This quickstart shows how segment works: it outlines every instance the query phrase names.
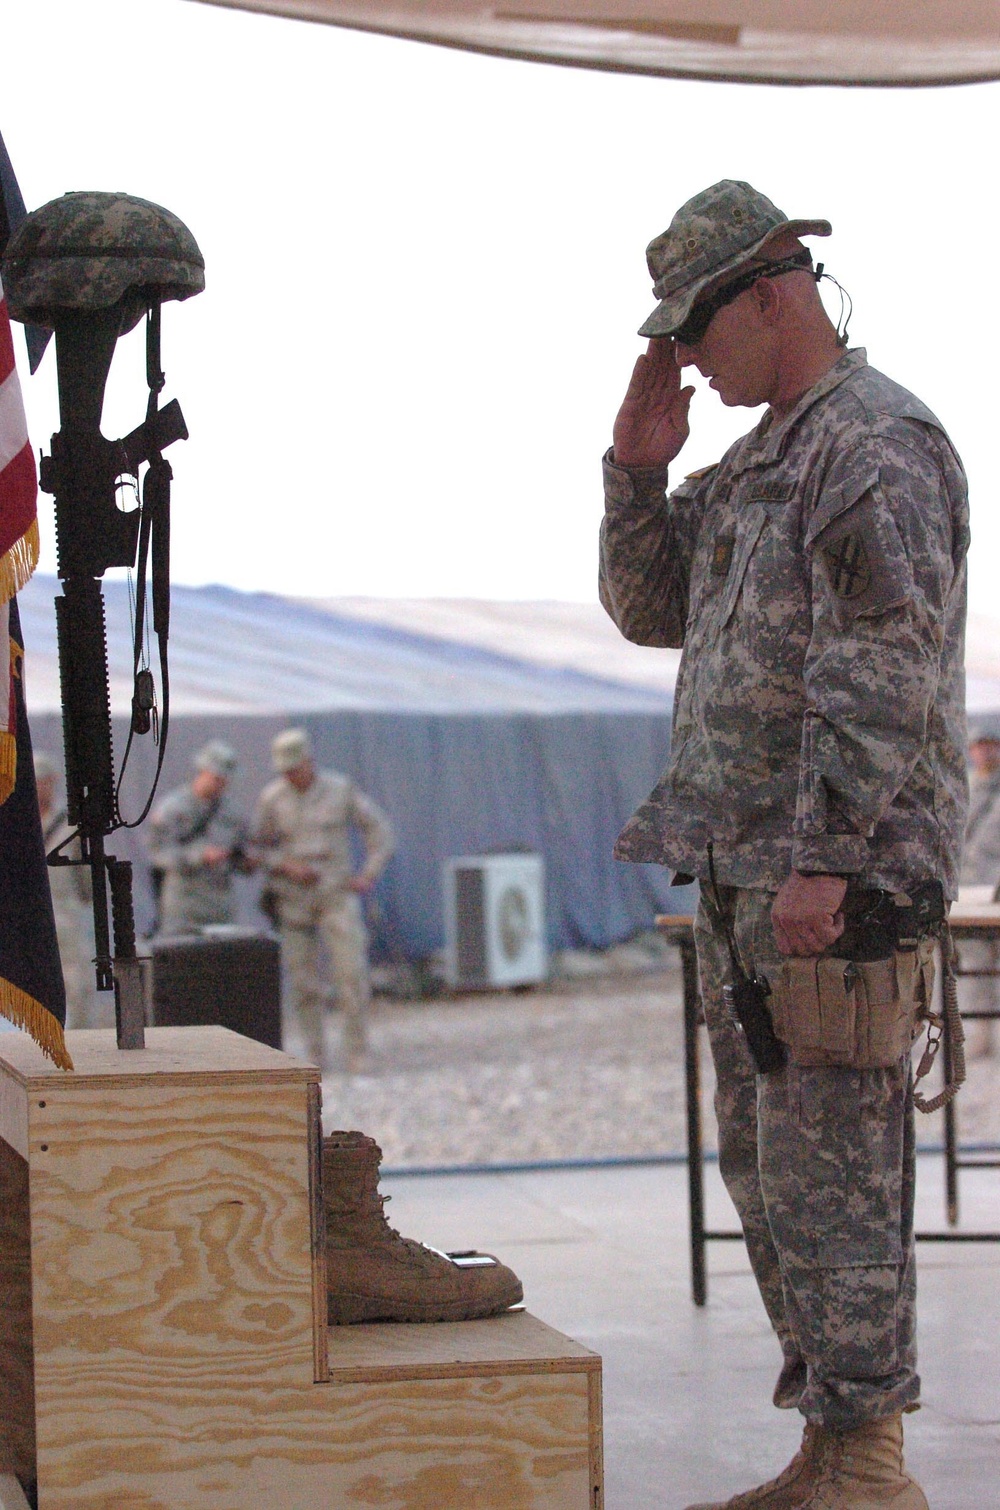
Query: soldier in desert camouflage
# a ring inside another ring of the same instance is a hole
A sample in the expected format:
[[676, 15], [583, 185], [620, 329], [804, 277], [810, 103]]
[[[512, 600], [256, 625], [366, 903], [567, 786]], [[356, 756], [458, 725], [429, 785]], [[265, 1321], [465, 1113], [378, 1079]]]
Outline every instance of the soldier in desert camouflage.
[[[389, 860], [395, 845], [392, 824], [380, 808], [341, 773], [316, 770], [308, 732], [294, 727], [281, 732], [272, 742], [273, 763], [278, 776], [259, 796], [252, 834], [267, 872], [267, 891], [281, 931], [283, 961], [289, 987], [288, 1011], [306, 1038], [307, 1051], [319, 1065], [325, 1063], [324, 1028], [329, 993], [320, 962], [320, 946], [325, 950], [337, 1003], [343, 1014], [346, 1069], [355, 1073], [365, 1065], [370, 987], [367, 934], [361, 904]], [[352, 831], [360, 837], [365, 851], [363, 864], [356, 871], [352, 853]]]
[[[926, 1497], [903, 1467], [901, 1416], [918, 1401], [914, 1309], [912, 1080], [907, 1051], [874, 1068], [863, 1056], [819, 1064], [791, 1049], [785, 1067], [755, 1075], [743, 1033], [725, 1007], [722, 990], [733, 974], [725, 927], [730, 926], [744, 970], [772, 981], [818, 979], [818, 957], [835, 956], [849, 905], [936, 881], [954, 898], [966, 805], [963, 651], [968, 510], [963, 468], [939, 421], [919, 400], [869, 366], [863, 349], [848, 350], [823, 309], [805, 237], [831, 233], [826, 221], [790, 221], [750, 185], [725, 180], [686, 203], [646, 253], [659, 305], [639, 333], [652, 339], [636, 365], [606, 460], [600, 586], [604, 606], [628, 639], [645, 645], [682, 647], [669, 769], [617, 841], [619, 859], [666, 864], [704, 882], [696, 927], [702, 997], [717, 1071], [721, 1169], [741, 1218], [756, 1279], [785, 1356], [774, 1403], [799, 1409], [806, 1422], [801, 1450], [779, 1478], [724, 1502], [730, 1510], [926, 1510]], [[681, 387], [681, 369], [695, 364], [726, 406], [768, 406], [760, 422], [715, 465], [668, 492], [668, 471], [687, 439], [692, 387]], [[788, 987], [782, 1009], [792, 1016], [814, 1010]], [[720, 886], [714, 895], [707, 881], [710, 842]]]

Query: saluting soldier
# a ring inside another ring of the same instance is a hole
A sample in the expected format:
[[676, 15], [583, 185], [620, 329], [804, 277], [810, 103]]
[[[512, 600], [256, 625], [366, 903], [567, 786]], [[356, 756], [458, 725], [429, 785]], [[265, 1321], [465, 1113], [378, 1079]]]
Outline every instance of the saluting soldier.
[[[316, 769], [307, 731], [295, 728], [280, 733], [272, 743], [273, 765], [279, 774], [260, 796], [253, 826], [253, 839], [268, 872], [267, 888], [279, 921], [284, 964], [291, 997], [289, 1005], [299, 1022], [309, 1054], [321, 1067], [324, 1061], [324, 1021], [329, 989], [320, 967], [320, 943], [328, 956], [334, 996], [344, 1015], [344, 1041], [347, 1067], [355, 1071], [363, 1066], [367, 1040], [366, 1022], [370, 1000], [368, 945], [360, 898], [371, 889], [393, 852], [395, 842], [391, 823], [381, 809], [344, 774]], [[355, 871], [351, 845], [352, 830], [359, 834], [366, 852], [360, 869]]]
[[195, 774], [189, 783], [167, 794], [154, 810], [150, 820], [149, 854], [152, 865], [162, 873], [159, 903], [158, 933], [168, 935], [191, 933], [207, 925], [233, 923], [232, 877], [237, 871], [249, 872], [255, 867], [247, 848], [247, 823], [228, 801], [227, 788], [238, 763], [235, 751], [223, 739], [210, 740], [194, 757]]
[[[742, 1222], [755, 1275], [785, 1356], [774, 1399], [806, 1417], [801, 1450], [779, 1478], [724, 1502], [732, 1510], [927, 1510], [925, 1495], [902, 1465], [902, 1413], [916, 1407], [913, 1095], [909, 1048], [933, 953], [928, 938], [881, 957], [848, 944], [844, 919], [894, 918], [914, 891], [938, 901], [955, 897], [966, 804], [963, 652], [968, 534], [967, 486], [959, 459], [935, 414], [847, 346], [824, 310], [805, 236], [829, 235], [829, 222], [789, 219], [749, 184], [724, 180], [688, 201], [646, 251], [658, 305], [639, 333], [652, 339], [638, 360], [605, 463], [606, 510], [601, 545], [601, 600], [628, 640], [682, 649], [668, 771], [618, 839], [619, 859], [666, 864], [703, 882], [696, 928], [701, 992], [718, 1078], [720, 1167]], [[713, 466], [668, 492], [668, 473], [688, 437], [692, 387], [681, 387], [681, 369], [694, 364], [726, 406], [768, 406], [758, 424]], [[785, 1063], [758, 1073], [723, 990], [746, 975], [768, 982], [774, 1030], [783, 1033]], [[854, 1011], [880, 1038], [862, 1041], [850, 1029]], [[709, 843], [719, 887], [711, 885]]]

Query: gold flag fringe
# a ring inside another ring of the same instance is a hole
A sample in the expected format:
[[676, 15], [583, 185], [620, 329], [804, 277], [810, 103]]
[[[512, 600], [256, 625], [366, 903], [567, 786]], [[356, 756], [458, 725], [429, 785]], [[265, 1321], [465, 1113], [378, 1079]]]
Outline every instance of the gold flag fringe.
[[74, 1067], [65, 1042], [63, 1028], [54, 1015], [39, 1002], [9, 981], [0, 976], [0, 1012], [18, 1027], [27, 1032], [45, 1054], [61, 1069], [71, 1071]]
[[[0, 804], [6, 802], [13, 792], [16, 784], [17, 774], [17, 749], [16, 730], [0, 731]], [[11, 637], [9, 643], [10, 665], [10, 678], [19, 678], [21, 663], [23, 659], [23, 648]], [[0, 686], [0, 696], [3, 690]]]
[[0, 603], [8, 601], [25, 586], [33, 574], [38, 562], [40, 548], [38, 522], [34, 518], [25, 533], [0, 557]]
[[16, 735], [12, 732], [0, 731], [0, 804], [5, 803], [14, 790], [16, 782], [17, 758]]

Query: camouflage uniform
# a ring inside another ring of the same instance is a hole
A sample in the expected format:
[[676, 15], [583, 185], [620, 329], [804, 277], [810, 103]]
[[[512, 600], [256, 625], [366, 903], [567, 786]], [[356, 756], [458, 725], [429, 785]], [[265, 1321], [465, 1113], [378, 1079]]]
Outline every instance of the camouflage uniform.
[[164, 872], [158, 931], [162, 934], [187, 934], [206, 925], [233, 923], [232, 881], [234, 860], [210, 867], [204, 860], [206, 848], [221, 847], [238, 856], [247, 844], [247, 826], [223, 795], [213, 802], [200, 797], [187, 785], [170, 792], [154, 811], [150, 821], [149, 853], [152, 864]]
[[[261, 793], [253, 825], [254, 843], [264, 854], [270, 874], [267, 883], [280, 920], [283, 960], [291, 993], [291, 1007], [306, 1038], [308, 1053], [323, 1064], [323, 1024], [328, 992], [319, 970], [318, 951], [321, 942], [328, 955], [337, 999], [345, 1017], [345, 1044], [349, 1055], [359, 1055], [365, 1048], [370, 986], [367, 953], [368, 943], [359, 896], [347, 886], [353, 874], [351, 828], [359, 830], [367, 852], [360, 878], [374, 880], [381, 872], [395, 847], [391, 823], [377, 805], [340, 773], [317, 771], [307, 792], [299, 792], [281, 775]], [[320, 874], [313, 885], [299, 882], [277, 873], [273, 868], [288, 860], [304, 862]]]
[[[868, 366], [863, 350], [848, 351], [780, 421], [769, 413], [710, 470], [690, 478], [665, 499], [666, 470], [627, 470], [606, 459], [600, 588], [602, 602], [628, 639], [647, 645], [682, 646], [669, 768], [617, 841], [618, 859], [662, 863], [706, 879], [706, 843], [714, 842], [721, 905], [733, 918], [745, 967], [753, 970], [777, 959], [769, 906], [791, 869], [846, 875], [853, 885], [894, 890], [937, 876], [954, 896], [966, 800], [963, 648], [968, 510], [962, 467], [938, 421], [917, 399]], [[756, 1078], [742, 1036], [723, 1007], [720, 988], [731, 972], [716, 907], [705, 897], [696, 922], [703, 1000], [717, 1068], [721, 1166], [740, 1216], [766, 1309], [791, 1361], [804, 1360], [796, 1403], [811, 1422], [840, 1430], [894, 1414], [918, 1398], [914, 1337], [912, 1093], [908, 1060], [879, 1071], [793, 1067]]]

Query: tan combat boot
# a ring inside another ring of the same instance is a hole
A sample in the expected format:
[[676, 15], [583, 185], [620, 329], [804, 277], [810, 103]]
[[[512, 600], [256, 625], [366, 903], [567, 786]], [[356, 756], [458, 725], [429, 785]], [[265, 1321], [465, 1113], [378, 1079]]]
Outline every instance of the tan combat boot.
[[922, 1489], [905, 1470], [903, 1463], [903, 1431], [901, 1414], [884, 1419], [871, 1421], [849, 1431], [836, 1431], [826, 1428], [818, 1428], [818, 1451], [819, 1471], [811, 1495], [801, 1502], [801, 1510], [928, 1510], [928, 1503]]
[[399, 1235], [386, 1221], [377, 1182], [382, 1151], [374, 1141], [360, 1132], [335, 1132], [323, 1140], [323, 1196], [326, 1215], [328, 1318], [331, 1325], [378, 1321], [417, 1322], [472, 1320], [499, 1314], [523, 1300], [522, 1284], [514, 1273], [490, 1255], [475, 1253], [445, 1254]]
[[800, 1448], [786, 1468], [776, 1478], [722, 1502], [705, 1503], [689, 1506], [687, 1510], [798, 1510], [807, 1503], [812, 1503], [810, 1496], [817, 1483], [820, 1463], [817, 1453], [817, 1440], [819, 1428], [806, 1423]]

